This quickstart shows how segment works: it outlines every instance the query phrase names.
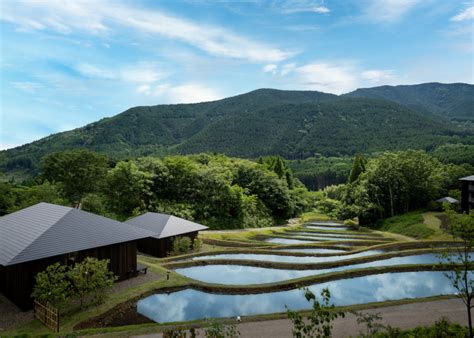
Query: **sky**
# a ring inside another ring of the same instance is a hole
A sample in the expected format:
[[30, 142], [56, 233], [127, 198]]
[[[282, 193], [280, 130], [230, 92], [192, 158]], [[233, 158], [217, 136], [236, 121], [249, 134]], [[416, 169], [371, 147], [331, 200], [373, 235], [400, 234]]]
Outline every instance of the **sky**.
[[363, 87], [431, 82], [474, 82], [474, 2], [461, 0], [356, 0], [216, 1], [196, 0], [166, 1], [72, 0], [0, 0], [0, 149], [15, 147], [61, 131], [69, 130], [119, 113], [133, 106], [210, 101], [262, 88], [313, 90], [339, 94]]

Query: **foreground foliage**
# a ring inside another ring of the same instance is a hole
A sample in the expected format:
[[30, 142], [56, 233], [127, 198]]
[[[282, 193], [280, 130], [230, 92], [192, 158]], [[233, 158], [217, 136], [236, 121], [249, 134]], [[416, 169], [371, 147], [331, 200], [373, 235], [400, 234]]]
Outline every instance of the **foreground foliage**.
[[328, 288], [321, 290], [321, 303], [317, 298], [308, 288], [303, 289], [306, 300], [312, 304], [311, 312], [305, 317], [300, 312], [290, 310], [287, 306], [287, 314], [293, 325], [293, 337], [301, 338], [308, 337], [322, 338], [323, 337], [331, 337], [332, 331], [332, 323], [336, 318], [345, 316], [344, 312], [340, 311], [336, 311], [334, 305], [330, 304], [330, 300], [331, 296]]

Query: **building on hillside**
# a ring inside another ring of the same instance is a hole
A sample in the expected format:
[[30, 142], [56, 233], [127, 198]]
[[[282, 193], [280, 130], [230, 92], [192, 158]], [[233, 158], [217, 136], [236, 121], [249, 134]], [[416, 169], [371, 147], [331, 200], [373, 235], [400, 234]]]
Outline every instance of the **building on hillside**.
[[177, 217], [171, 215], [149, 212], [128, 220], [126, 223], [155, 233], [151, 238], [146, 238], [138, 241], [138, 251], [157, 257], [165, 257], [172, 248], [173, 239], [179, 236], [185, 236], [191, 238], [193, 241], [197, 236], [199, 231], [207, 229], [209, 228], [200, 224]]
[[446, 197], [441, 198], [435, 201], [438, 203], [442, 203], [455, 204], [459, 204], [459, 201], [456, 199], [448, 196]]
[[461, 181], [461, 208], [462, 212], [464, 212], [468, 213], [472, 210], [474, 210], [474, 175], [472, 175], [460, 179]]
[[64, 264], [72, 264], [80, 261], [87, 257], [110, 260], [109, 268], [120, 279], [125, 279], [136, 274], [137, 268], [137, 241], [150, 236], [150, 232], [111, 219], [73, 208], [46, 203], [40, 203], [7, 215], [0, 217], [0, 291], [15, 304], [23, 310], [31, 309], [33, 305], [31, 294], [34, 286], [36, 274], [44, 270], [50, 265], [58, 262]]

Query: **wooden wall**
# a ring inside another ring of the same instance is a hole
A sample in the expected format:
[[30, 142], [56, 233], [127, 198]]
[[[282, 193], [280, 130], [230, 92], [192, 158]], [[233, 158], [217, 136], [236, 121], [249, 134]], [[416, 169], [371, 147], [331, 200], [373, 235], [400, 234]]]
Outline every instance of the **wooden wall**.
[[[68, 264], [67, 254], [65, 255], [57, 256], [19, 264], [4, 267], [0, 266], [0, 292], [2, 293], [20, 308], [24, 311], [32, 309], [33, 303], [31, 296], [35, 281], [35, 277], [37, 273], [45, 270], [48, 266], [57, 262], [64, 264]], [[136, 259], [137, 253], [136, 241], [123, 243], [86, 250], [78, 252], [76, 261], [80, 261], [87, 257], [92, 257], [100, 259], [110, 259], [109, 269], [119, 277], [119, 281], [125, 279], [133, 275], [136, 271], [137, 263]]]
[[189, 237], [192, 241], [197, 237], [198, 233], [197, 231], [192, 232], [178, 236], [174, 236], [161, 239], [149, 238], [142, 239], [138, 241], [138, 251], [156, 257], [166, 257], [172, 248], [172, 243], [175, 237]]

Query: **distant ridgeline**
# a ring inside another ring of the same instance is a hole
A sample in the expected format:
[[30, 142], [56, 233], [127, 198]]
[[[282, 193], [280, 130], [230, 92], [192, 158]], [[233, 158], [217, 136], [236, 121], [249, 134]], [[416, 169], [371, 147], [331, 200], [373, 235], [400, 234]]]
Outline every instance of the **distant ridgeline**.
[[[37, 172], [41, 158], [47, 153], [77, 148], [85, 148], [106, 154], [113, 159], [120, 159], [151, 155], [182, 154], [212, 152], [245, 158], [255, 158], [268, 155], [279, 155], [291, 161], [289, 165], [302, 181], [315, 188], [338, 182], [347, 178], [352, 156], [357, 153], [371, 154], [387, 150], [412, 149], [422, 149], [431, 152], [442, 161], [460, 163], [474, 162], [474, 86], [467, 84], [449, 84], [429, 83], [410, 86], [387, 86], [357, 90], [351, 93], [339, 96], [312, 91], [287, 91], [264, 89], [216, 101], [194, 104], [160, 105], [147, 107], [135, 107], [113, 117], [104, 119], [74, 130], [55, 134], [26, 145], [0, 152], [0, 170], [5, 173], [3, 179], [14, 177], [21, 179], [30, 177]], [[312, 172], [321, 173], [316, 181], [311, 176]]]

